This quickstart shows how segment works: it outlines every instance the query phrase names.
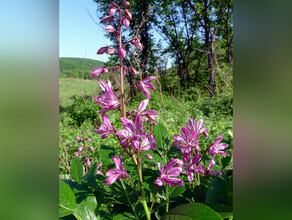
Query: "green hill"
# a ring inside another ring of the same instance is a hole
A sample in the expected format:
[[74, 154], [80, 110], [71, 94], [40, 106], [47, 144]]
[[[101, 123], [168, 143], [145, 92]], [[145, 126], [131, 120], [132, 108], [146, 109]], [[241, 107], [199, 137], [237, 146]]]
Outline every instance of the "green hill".
[[59, 76], [62, 78], [70, 77], [75, 78], [81, 78], [82, 76], [82, 71], [83, 73], [83, 78], [87, 79], [88, 77], [89, 79], [89, 74], [91, 71], [93, 69], [104, 65], [103, 62], [96, 60], [80, 58], [66, 58], [63, 57], [59, 58]]

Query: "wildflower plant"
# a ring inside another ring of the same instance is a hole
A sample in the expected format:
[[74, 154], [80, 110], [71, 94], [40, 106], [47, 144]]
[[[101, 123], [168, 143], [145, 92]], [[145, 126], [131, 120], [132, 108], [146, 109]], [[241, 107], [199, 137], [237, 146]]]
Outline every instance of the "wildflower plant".
[[[126, 74], [138, 75], [138, 71], [131, 67], [125, 66], [123, 61], [127, 55], [126, 45], [130, 44], [138, 49], [143, 51], [143, 46], [138, 38], [131, 39], [126, 42], [122, 42], [122, 31], [129, 26], [132, 21], [132, 15], [129, 9], [131, 3], [124, 1], [120, 6], [113, 2], [109, 4], [109, 13], [103, 19], [106, 31], [113, 34], [118, 44], [118, 50], [108, 46], [101, 47], [96, 53], [114, 55], [119, 59], [119, 65], [112, 68], [100, 67], [93, 69], [90, 74], [91, 78], [98, 78], [103, 74], [110, 74], [119, 87], [119, 94], [114, 92], [111, 81], [105, 82], [98, 79], [98, 83], [103, 93], [99, 96], [94, 96], [93, 100], [102, 108], [97, 113], [101, 114], [102, 123], [100, 127], [90, 131], [104, 139], [111, 135], [117, 139], [121, 150], [118, 156], [111, 146], [100, 146], [101, 161], [106, 163], [91, 163], [93, 156], [88, 155], [89, 151], [94, 152], [94, 147], [85, 145], [92, 142], [89, 138], [77, 137], [77, 142], [82, 144], [74, 156], [84, 163], [83, 167], [76, 159], [71, 167], [72, 181], [60, 181], [60, 217], [73, 215], [78, 219], [85, 219], [86, 213], [96, 219], [159, 219], [163, 216], [173, 215], [171, 208], [183, 204], [190, 205], [175, 213], [179, 220], [181, 215], [191, 217], [195, 214], [191, 210], [200, 210], [208, 215], [212, 219], [222, 219], [220, 215], [212, 209], [204, 205], [196, 204], [200, 202], [208, 202], [211, 193], [208, 185], [214, 182], [213, 176], [225, 176], [224, 178], [217, 178], [216, 181], [225, 181], [226, 176], [216, 164], [220, 157], [230, 156], [226, 150], [229, 144], [221, 143], [223, 135], [219, 136], [211, 146], [204, 146], [204, 139], [208, 138], [208, 128], [203, 126], [203, 118], [197, 122], [190, 117], [188, 124], [181, 129], [181, 134], [171, 137], [174, 141], [170, 148], [170, 138], [166, 129], [163, 125], [156, 122], [157, 112], [151, 109], [149, 104], [151, 97], [150, 90], [156, 90], [151, 81], [157, 78], [157, 76], [150, 76], [132, 84], [129, 94], [135, 86], [145, 95], [145, 99], [141, 102], [137, 109], [127, 109], [127, 100], [125, 99], [124, 80]], [[122, 129], [117, 130], [117, 125], [112, 124], [108, 112], [119, 111]], [[119, 81], [115, 76], [113, 72], [119, 70]], [[228, 201], [221, 201], [221, 204], [228, 204]]]

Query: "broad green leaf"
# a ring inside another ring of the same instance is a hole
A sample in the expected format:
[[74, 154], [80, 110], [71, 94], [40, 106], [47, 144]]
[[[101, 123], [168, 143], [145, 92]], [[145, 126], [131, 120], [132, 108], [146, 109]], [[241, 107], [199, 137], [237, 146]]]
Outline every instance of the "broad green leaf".
[[105, 145], [101, 145], [100, 148], [100, 158], [104, 167], [108, 167], [110, 165], [114, 164], [114, 163], [111, 157], [113, 155], [115, 155], [115, 153], [113, 149]]
[[170, 210], [167, 214], [162, 217], [162, 220], [212, 220], [222, 220], [222, 217], [216, 212], [207, 206], [202, 204], [196, 203], [192, 204], [186, 204], [178, 206]]
[[97, 174], [93, 175], [86, 175], [82, 180], [83, 183], [88, 186], [101, 192], [104, 192], [104, 185], [103, 180], [104, 182], [105, 177]]
[[97, 220], [98, 218], [99, 212], [99, 208], [97, 203], [96, 198], [93, 194], [88, 194], [84, 200], [79, 204], [78, 203], [74, 211], [74, 216], [79, 219], [84, 220]]
[[59, 211], [59, 218], [60, 218], [73, 214], [73, 210], [69, 210], [65, 208], [61, 208], [60, 206]]
[[76, 199], [74, 194], [72, 190], [69, 185], [64, 182], [61, 179], [59, 182], [59, 205], [62, 209], [63, 210], [59, 210], [63, 213], [64, 211], [63, 209], [66, 209], [70, 211], [75, 209], [76, 205]]
[[169, 136], [168, 132], [164, 126], [164, 125], [161, 124], [157, 124], [154, 129], [154, 131], [153, 133], [157, 142], [157, 148], [162, 151], [166, 150], [169, 144], [170, 139]]
[[132, 219], [136, 219], [135, 216], [130, 213], [126, 212], [122, 213], [121, 213], [115, 216], [114, 216], [113, 220], [121, 220]]
[[96, 170], [97, 164], [97, 162], [93, 163], [95, 164], [91, 164], [90, 168], [89, 168], [87, 173], [86, 176], [89, 175], [87, 176], [91, 175], [94, 175]]
[[228, 206], [223, 204], [207, 203], [204, 204], [208, 206], [220, 214], [222, 218], [228, 218], [233, 217], [233, 210], [232, 206]]
[[224, 204], [228, 204], [228, 197], [227, 184], [226, 182], [222, 176], [215, 176], [210, 184], [206, 195], [206, 199], [205, 202], [208, 203], [215, 203]]
[[80, 182], [80, 181], [83, 176], [83, 168], [82, 164], [79, 159], [75, 157], [73, 160], [73, 161], [70, 168], [71, 177], [72, 177], [74, 181], [79, 182]]
[[169, 198], [175, 198], [181, 195], [186, 189], [186, 187], [184, 186], [179, 186], [175, 187], [175, 188], [171, 193]]

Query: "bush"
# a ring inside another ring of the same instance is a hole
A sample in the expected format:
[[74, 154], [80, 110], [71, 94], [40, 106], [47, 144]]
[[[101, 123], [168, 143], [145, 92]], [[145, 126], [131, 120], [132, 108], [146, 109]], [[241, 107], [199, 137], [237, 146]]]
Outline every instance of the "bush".
[[70, 106], [68, 108], [68, 115], [73, 121], [74, 125], [81, 126], [86, 119], [88, 119], [94, 124], [98, 116], [96, 112], [100, 109], [100, 108], [97, 103], [94, 102], [94, 101], [83, 99], [82, 97], [74, 96], [74, 103]]

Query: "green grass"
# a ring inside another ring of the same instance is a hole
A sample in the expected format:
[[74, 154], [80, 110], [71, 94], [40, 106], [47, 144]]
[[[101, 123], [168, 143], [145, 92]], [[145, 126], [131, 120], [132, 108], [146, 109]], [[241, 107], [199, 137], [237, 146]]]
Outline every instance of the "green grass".
[[59, 78], [59, 105], [65, 107], [73, 103], [72, 97], [75, 96], [82, 96], [82, 92], [84, 97], [86, 97], [90, 96], [90, 97], [97, 92], [99, 88], [97, 80], [93, 80], [66, 78]]

